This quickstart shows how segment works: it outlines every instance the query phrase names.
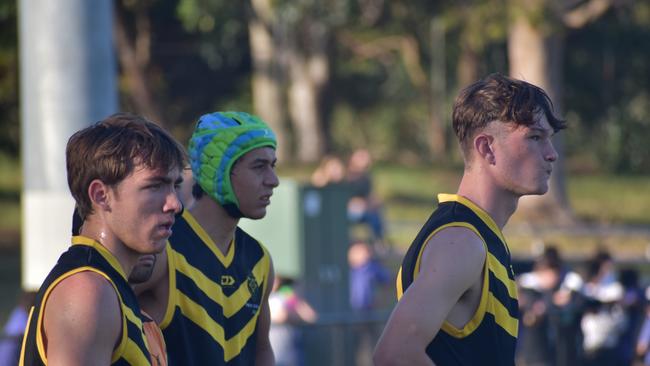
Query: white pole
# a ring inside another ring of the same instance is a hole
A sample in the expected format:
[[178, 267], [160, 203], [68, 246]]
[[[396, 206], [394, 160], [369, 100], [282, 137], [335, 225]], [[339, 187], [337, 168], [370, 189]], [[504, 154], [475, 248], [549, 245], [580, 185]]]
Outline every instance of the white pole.
[[23, 178], [22, 213], [22, 286], [27, 289], [33, 289], [39, 286], [59, 256], [70, 243], [71, 216], [74, 203], [67, 186], [65, 163], [65, 148], [68, 138], [76, 131], [117, 111], [116, 69], [112, 38], [113, 0], [19, 0], [19, 32], [21, 107], [21, 147]]

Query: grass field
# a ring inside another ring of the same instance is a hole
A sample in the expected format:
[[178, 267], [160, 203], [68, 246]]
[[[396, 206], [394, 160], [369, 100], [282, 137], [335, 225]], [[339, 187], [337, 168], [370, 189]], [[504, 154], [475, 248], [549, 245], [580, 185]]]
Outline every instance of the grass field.
[[[539, 249], [540, 243], [552, 243], [560, 247], [570, 256], [582, 256], [589, 255], [598, 247], [608, 247], [617, 255], [627, 258], [642, 258], [650, 244], [650, 176], [637, 176], [625, 177], [601, 175], [570, 176], [566, 182], [571, 206], [578, 220], [588, 226], [581, 228], [565, 228], [561, 230], [550, 228], [539, 230], [524, 224], [512, 224], [506, 227], [505, 233], [513, 253], [523, 256], [529, 256]], [[437, 192], [454, 192], [461, 177], [461, 171], [450, 169], [412, 168], [396, 166], [384, 166], [376, 171], [376, 183], [378, 194], [385, 199], [385, 211], [390, 230], [390, 238], [394, 245], [400, 248], [407, 246], [435, 206]]]
[[[571, 254], [584, 255], [599, 246], [606, 246], [627, 257], [643, 256], [650, 245], [650, 176], [576, 175], [568, 174], [567, 189], [571, 206], [578, 220], [590, 226], [577, 230], [548, 228], [542, 231], [525, 225], [510, 223], [505, 231], [513, 252], [522, 255], [530, 255], [540, 243], [555, 243]], [[376, 193], [384, 203], [384, 212], [388, 229], [388, 239], [393, 246], [401, 250], [406, 248], [437, 203], [436, 196], [438, 192], [454, 192], [460, 180], [462, 172], [460, 168], [446, 168], [427, 166], [410, 166], [385, 164], [375, 167], [373, 174]], [[20, 221], [20, 195], [21, 179], [20, 166], [16, 161], [0, 156], [0, 210], [0, 248], [14, 249], [18, 244]], [[313, 166], [280, 167], [278, 174], [307, 183]]]
[[[567, 189], [571, 207], [580, 226], [571, 228], [536, 228], [524, 223], [511, 223], [506, 228], [505, 233], [514, 254], [522, 256], [529, 256], [539, 250], [541, 244], [555, 243], [570, 256], [580, 257], [591, 254], [597, 247], [607, 247], [620, 257], [643, 259], [650, 242], [650, 176], [576, 175], [568, 174]], [[455, 192], [462, 174], [461, 168], [443, 168], [427, 166], [406, 166], [385, 164], [374, 168], [375, 188], [378, 196], [383, 200], [389, 240], [396, 249], [402, 250], [408, 246], [437, 203], [436, 195], [440, 192]], [[309, 166], [280, 169], [280, 174], [308, 182], [310, 170]]]

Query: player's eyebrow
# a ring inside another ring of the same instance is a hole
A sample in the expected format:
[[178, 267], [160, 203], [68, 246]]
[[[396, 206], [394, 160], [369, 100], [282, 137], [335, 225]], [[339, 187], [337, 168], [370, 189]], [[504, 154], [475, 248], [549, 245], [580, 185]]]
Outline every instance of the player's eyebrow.
[[550, 136], [554, 135], [555, 132], [550, 128], [546, 128], [538, 126], [530, 126], [529, 129], [531, 131], [542, 133], [542, 134]]
[[[172, 178], [169, 177], [165, 175], [158, 175], [150, 177], [145, 180], [149, 183], [159, 183], [168, 184], [172, 183]], [[183, 178], [182, 177], [178, 177], [174, 182], [175, 184], [179, 184], [183, 182]]]
[[276, 164], [277, 160], [277, 158], [273, 159], [273, 160], [265, 158], [257, 158], [250, 163], [252, 164], [256, 164], [260, 163], [267, 164], [272, 164], [270, 165]]

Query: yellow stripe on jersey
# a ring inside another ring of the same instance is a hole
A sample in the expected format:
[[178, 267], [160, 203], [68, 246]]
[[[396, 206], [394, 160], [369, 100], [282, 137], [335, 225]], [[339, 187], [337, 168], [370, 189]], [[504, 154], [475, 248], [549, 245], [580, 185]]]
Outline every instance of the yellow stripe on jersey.
[[144, 328], [143, 327], [142, 321], [140, 317], [136, 315], [135, 314], [132, 309], [126, 306], [123, 306], [123, 310], [125, 315], [127, 319], [133, 323], [140, 329]]
[[[43, 325], [45, 306], [51, 292], [61, 281], [75, 274], [87, 271], [97, 273], [106, 279], [114, 289], [120, 304], [124, 304], [119, 292], [116, 286], [110, 278], [104, 273], [93, 267], [85, 266], [74, 269], [63, 274], [49, 285], [43, 296], [38, 317], [36, 332], [36, 341], [39, 354], [43, 363], [47, 364], [47, 360], [43, 338], [42, 329], [43, 331]], [[124, 351], [128, 337], [126, 323], [126, 317], [122, 315], [122, 333], [118, 345], [114, 350], [112, 354], [111, 363], [116, 362]], [[125, 306], [120, 307], [125, 308]]]
[[482, 272], [483, 280], [479, 305], [469, 322], [460, 329], [445, 320], [441, 328], [443, 330], [450, 335], [456, 338], [463, 338], [473, 333], [480, 325], [489, 306], [489, 300], [488, 296], [489, 290], [489, 278], [487, 266], [485, 264]]
[[[487, 295], [489, 291], [489, 279], [487, 261], [483, 263], [481, 298], [478, 306], [472, 317], [462, 328], [458, 328], [445, 320], [440, 328], [455, 338], [462, 338], [469, 335], [478, 328], [482, 321], [487, 308], [488, 299]], [[427, 237], [419, 251], [413, 275], [413, 282], [419, 276], [421, 260], [424, 249], [428, 244], [429, 240], [437, 233], [446, 228], [455, 227], [462, 227], [470, 230], [475, 233], [477, 237], [481, 239], [486, 253], [490, 254], [484, 239], [476, 228], [471, 223], [459, 221], [461, 222], [453, 222], [440, 226]], [[401, 273], [402, 269], [400, 266], [400, 271], [398, 275], [398, 300], [403, 295], [401, 279]]]
[[186, 221], [191, 228], [214, 254], [225, 267], [229, 267], [232, 262], [235, 255], [234, 237], [229, 246], [228, 252], [225, 256], [214, 242], [201, 226], [191, 214], [188, 210], [183, 210], [182, 216]]
[[[188, 277], [193, 279], [194, 282], [204, 293], [208, 297], [213, 301], [219, 304], [223, 309], [224, 316], [229, 318], [238, 312], [246, 303], [250, 298], [251, 295], [246, 281], [242, 281], [238, 289], [229, 296], [225, 295], [221, 286], [217, 283], [211, 280], [198, 269], [190, 264], [183, 255], [170, 248], [176, 264], [176, 269]], [[262, 257], [254, 267], [252, 272], [257, 283], [262, 283], [268, 267], [268, 257]]]
[[413, 275], [413, 280], [416, 279], [420, 271], [420, 267], [422, 256], [424, 250], [427, 246], [430, 239], [436, 234], [442, 230], [446, 228], [453, 227], [463, 227], [468, 229], [475, 233], [483, 242], [483, 245], [487, 253], [488, 250], [483, 238], [477, 229], [472, 225], [466, 222], [452, 222], [447, 224], [446, 224], [439, 227], [430, 234], [426, 239], [421, 247], [419, 252], [417, 258]]
[[[147, 364], [147, 357], [140, 348], [131, 338], [127, 338], [127, 344], [125, 348], [125, 353], [121, 356], [126, 360], [132, 365], [143, 365]], [[139, 330], [143, 330], [143, 324], [141, 318], [138, 316], [136, 316], [132, 309], [123, 304], [122, 309], [126, 318], [129, 321], [135, 324]], [[149, 346], [147, 341], [147, 337], [143, 333], [142, 339], [144, 343], [146, 348], [149, 349]]]
[[[22, 342], [21, 351], [19, 363], [19, 366], [24, 366], [24, 360], [26, 349], [25, 344], [26, 346], [27, 337], [28, 339], [27, 334], [24, 335]], [[25, 333], [30, 329], [30, 325], [32, 318], [33, 312], [35, 308], [33, 305], [30, 309], [28, 317], [28, 321], [25, 328]]]
[[125, 273], [122, 267], [116, 257], [111, 253], [106, 248], [96, 241], [88, 237], [82, 236], [73, 236], [71, 240], [72, 245], [84, 245], [90, 247], [96, 250], [110, 265], [114, 269], [126, 280], [128, 277]]
[[470, 200], [460, 195], [454, 194], [446, 194], [438, 194], [438, 199], [440, 203], [451, 201], [458, 202], [467, 207], [475, 213], [495, 234], [500, 239], [504, 246], [507, 253], [510, 254], [510, 252], [505, 239], [501, 231], [492, 218], [489, 214], [473, 202]]
[[212, 319], [204, 308], [179, 291], [177, 291], [178, 300], [182, 314], [203, 329], [222, 347], [224, 354], [224, 360], [227, 362], [239, 354], [241, 350], [246, 344], [247, 339], [252, 335], [255, 329], [257, 319], [259, 312], [253, 316], [245, 326], [234, 336], [226, 341], [223, 327]]
[[518, 320], [510, 316], [506, 307], [490, 292], [489, 294], [488, 305], [487, 311], [492, 314], [495, 318], [495, 322], [502, 328], [509, 333], [512, 337], [516, 338], [518, 334]]
[[514, 281], [508, 277], [508, 271], [503, 265], [492, 253], [488, 253], [488, 263], [490, 268], [492, 272], [495, 276], [507, 289], [509, 296], [513, 299], [517, 300], [517, 289], [515, 281]]
[[175, 310], [176, 304], [178, 304], [177, 293], [178, 292], [174, 290], [177, 288], [176, 283], [176, 275], [175, 271], [178, 266], [175, 262], [176, 260], [176, 256], [174, 256], [172, 248], [168, 240], [165, 248], [165, 252], [167, 257], [167, 264], [168, 270], [167, 278], [169, 282], [169, 287], [166, 309], [165, 313], [162, 320], [159, 325], [161, 330], [167, 328], [172, 321]]
[[397, 276], [396, 283], [397, 300], [399, 300], [403, 294], [402, 279], [402, 267], [400, 266]]
[[127, 343], [126, 351], [121, 357], [125, 360], [131, 365], [151, 365], [150, 361], [140, 348], [132, 339], [128, 338]]

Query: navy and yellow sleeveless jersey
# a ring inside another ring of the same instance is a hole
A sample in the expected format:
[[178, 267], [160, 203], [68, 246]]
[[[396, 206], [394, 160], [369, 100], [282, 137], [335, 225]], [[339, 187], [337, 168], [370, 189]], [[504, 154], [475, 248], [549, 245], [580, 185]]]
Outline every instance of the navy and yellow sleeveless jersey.
[[517, 293], [509, 250], [500, 229], [486, 212], [466, 198], [457, 195], [441, 194], [438, 197], [440, 203], [437, 209], [430, 217], [411, 245], [403, 261], [397, 280], [397, 295], [399, 299], [406, 290], [417, 278], [420, 271], [420, 261], [425, 246], [431, 237], [444, 228], [453, 227], [464, 227], [473, 231], [483, 240], [486, 250], [486, 260], [483, 272], [483, 284], [478, 308], [469, 322], [461, 330], [445, 321], [438, 333], [427, 347], [426, 354], [438, 365], [514, 365], [514, 356], [518, 330], [518, 308]]
[[270, 257], [266, 249], [253, 238], [240, 229], [236, 229], [234, 240], [231, 244], [228, 253], [224, 256], [207, 234], [187, 210], [177, 219], [167, 249], [169, 268], [169, 296], [166, 313], [161, 325], [167, 346], [169, 366], [220, 365], [253, 365], [255, 360], [257, 324], [264, 293], [268, 284]]
[[45, 352], [43, 334], [43, 316], [44, 306], [53, 288], [63, 280], [79, 272], [90, 271], [97, 273], [111, 283], [115, 290], [121, 305], [122, 329], [121, 337], [112, 354], [111, 365], [128, 366], [151, 365], [150, 356], [145, 338], [140, 311], [136, 298], [118, 261], [107, 249], [97, 242], [89, 238], [75, 235], [72, 239], [72, 245], [58, 260], [57, 264], [47, 276], [38, 293], [34, 305], [31, 309], [20, 356], [19, 366], [27, 366], [46, 365], [47, 361]]

